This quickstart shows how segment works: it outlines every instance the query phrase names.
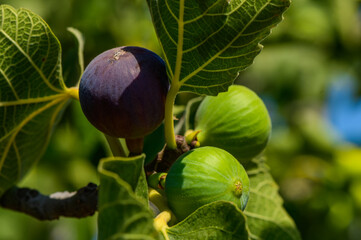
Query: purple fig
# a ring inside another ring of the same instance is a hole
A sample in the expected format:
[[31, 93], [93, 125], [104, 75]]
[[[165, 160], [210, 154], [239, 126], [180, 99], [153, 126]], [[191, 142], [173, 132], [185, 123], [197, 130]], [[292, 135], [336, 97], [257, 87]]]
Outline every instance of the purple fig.
[[160, 125], [164, 118], [165, 104], [165, 100], [169, 87], [169, 83], [164, 62], [158, 55], [151, 51], [140, 47], [118, 47], [104, 52], [93, 59], [86, 68], [80, 82], [79, 91], [79, 97], [82, 110], [87, 118], [97, 129], [110, 136], [131, 139], [139, 139], [150, 133]]

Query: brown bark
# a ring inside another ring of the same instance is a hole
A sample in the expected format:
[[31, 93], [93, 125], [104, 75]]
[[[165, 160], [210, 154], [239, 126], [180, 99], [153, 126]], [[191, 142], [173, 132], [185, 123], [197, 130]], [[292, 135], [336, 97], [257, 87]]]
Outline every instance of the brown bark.
[[0, 199], [0, 206], [4, 208], [11, 209], [15, 211], [22, 212], [40, 220], [55, 220], [62, 216], [67, 217], [82, 218], [93, 215], [97, 209], [98, 191], [98, 186], [90, 182], [88, 185], [75, 192], [60, 192], [52, 194], [48, 196], [42, 194], [36, 190], [25, 188], [20, 188], [14, 187], [5, 192]]
[[155, 172], [167, 172], [172, 165], [177, 159], [178, 157], [194, 148], [196, 142], [192, 142], [191, 144], [187, 144], [186, 140], [185, 140], [184, 136], [178, 135], [176, 135], [176, 140], [177, 148], [175, 149], [170, 149], [165, 146], [162, 151], [158, 153], [157, 157], [151, 162], [147, 165], [145, 167], [145, 171], [147, 175], [148, 176]]

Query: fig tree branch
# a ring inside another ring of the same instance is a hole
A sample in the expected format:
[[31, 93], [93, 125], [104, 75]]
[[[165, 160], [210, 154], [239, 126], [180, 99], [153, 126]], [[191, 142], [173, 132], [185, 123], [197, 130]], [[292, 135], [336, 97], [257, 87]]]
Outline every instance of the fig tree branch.
[[47, 196], [42, 194], [36, 190], [27, 188], [21, 188], [13, 187], [3, 194], [0, 199], [0, 206], [9, 209], [27, 214], [39, 220], [55, 220], [62, 216], [65, 217], [84, 218], [93, 215], [97, 209], [98, 193], [98, 186], [90, 182], [88, 185], [75, 192], [58, 192]]
[[145, 171], [147, 176], [149, 176], [154, 173], [157, 172], [167, 172], [172, 165], [177, 159], [179, 157], [184, 153], [189, 151], [195, 147], [197, 141], [191, 142], [189, 145], [186, 141], [184, 136], [180, 135], [176, 135], [175, 138], [177, 147], [174, 149], [170, 148], [169, 149], [167, 145], [157, 154], [156, 158], [145, 166]]
[[[22, 188], [14, 187], [6, 191], [0, 198], [0, 207], [24, 213], [33, 217], [39, 220], [54, 220], [63, 217], [83, 218], [85, 217], [92, 216], [97, 210], [98, 192], [99, 188], [96, 184], [91, 183], [75, 192], [58, 192], [48, 196], [42, 194], [36, 190], [28, 188]], [[192, 142], [189, 146], [183, 136], [177, 135], [176, 138], [177, 148], [175, 149], [164, 148], [158, 155], [149, 165], [145, 166], [145, 170], [148, 176], [155, 171], [160, 172], [166, 172], [176, 159], [181, 155], [194, 147]]]

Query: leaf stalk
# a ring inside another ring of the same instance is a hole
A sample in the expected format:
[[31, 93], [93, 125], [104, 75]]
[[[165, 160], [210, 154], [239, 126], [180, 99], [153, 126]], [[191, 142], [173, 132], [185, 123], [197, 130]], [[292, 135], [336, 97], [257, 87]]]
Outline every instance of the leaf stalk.
[[176, 149], [177, 147], [175, 136], [174, 128], [173, 109], [176, 96], [179, 90], [179, 85], [177, 84], [172, 84], [166, 98], [165, 109], [165, 118], [164, 122], [165, 132], [165, 137], [166, 143], [168, 148], [172, 149]]
[[168, 211], [162, 211], [154, 220], [154, 226], [156, 230], [162, 233], [165, 240], [169, 240], [170, 239], [166, 231], [169, 227], [167, 223], [170, 221], [171, 217], [171, 213]]
[[78, 87], [73, 87], [69, 88], [66, 88], [65, 90], [68, 95], [74, 99], [79, 101], [79, 91]]

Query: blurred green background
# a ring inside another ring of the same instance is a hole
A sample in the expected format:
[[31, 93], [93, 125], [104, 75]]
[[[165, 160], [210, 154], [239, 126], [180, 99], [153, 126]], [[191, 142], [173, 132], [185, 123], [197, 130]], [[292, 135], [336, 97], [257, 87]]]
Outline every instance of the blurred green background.
[[[361, 2], [356, 0], [294, 0], [285, 15], [285, 19], [263, 43], [265, 47], [252, 66], [240, 74], [237, 83], [245, 85], [257, 92], [264, 100], [270, 112], [273, 124], [273, 133], [265, 153], [273, 175], [280, 186], [280, 192], [285, 201], [285, 207], [295, 221], [304, 240], [357, 240], [361, 238]], [[30, 9], [44, 18], [62, 43], [64, 72], [69, 87], [76, 83], [76, 71], [74, 61], [76, 54], [76, 43], [65, 28], [72, 26], [80, 30], [85, 37], [85, 64], [104, 50], [123, 45], [133, 45], [145, 47], [161, 54], [145, 0], [61, 0], [0, 0], [0, 3]], [[103, 138], [85, 119], [77, 102], [73, 102], [63, 113], [63, 117], [54, 133], [47, 151], [39, 163], [19, 185], [38, 189], [45, 194], [66, 190], [73, 191], [91, 182], [98, 183], [96, 168], [99, 159], [109, 154]], [[67, 240], [96, 239], [96, 216], [80, 220], [62, 218], [58, 221], [41, 222], [19, 213], [0, 209], [0, 240], [42, 239]], [[181, 95], [178, 99], [179, 105], [187, 99], [190, 95]]]

